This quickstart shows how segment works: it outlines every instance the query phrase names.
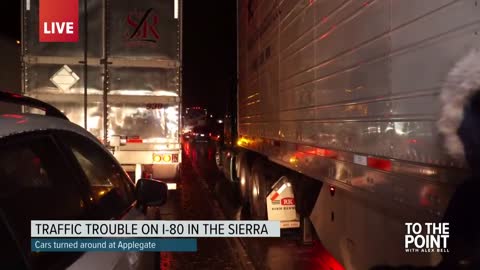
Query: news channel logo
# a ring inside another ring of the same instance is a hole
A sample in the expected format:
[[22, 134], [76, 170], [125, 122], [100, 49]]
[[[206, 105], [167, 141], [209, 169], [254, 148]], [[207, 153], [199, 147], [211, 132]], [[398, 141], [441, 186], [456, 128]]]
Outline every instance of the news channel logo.
[[412, 253], [448, 253], [449, 223], [405, 223], [406, 228], [405, 241], [405, 252]]

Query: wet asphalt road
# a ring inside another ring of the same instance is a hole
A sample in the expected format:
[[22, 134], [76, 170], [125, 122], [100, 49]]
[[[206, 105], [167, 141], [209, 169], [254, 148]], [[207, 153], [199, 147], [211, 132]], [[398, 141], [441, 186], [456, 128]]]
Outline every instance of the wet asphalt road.
[[[161, 269], [296, 269], [339, 270], [338, 266], [329, 257], [318, 241], [312, 246], [304, 246], [300, 244], [300, 235], [297, 230], [282, 232], [283, 238], [198, 238], [198, 253], [161, 253]], [[183, 163], [182, 174], [179, 185], [180, 189], [170, 193], [167, 204], [160, 209], [160, 218], [170, 220], [212, 220], [241, 219], [242, 211], [234, 183], [224, 178], [216, 168], [215, 161], [215, 149], [213, 143], [188, 143], [183, 146], [185, 150]]]

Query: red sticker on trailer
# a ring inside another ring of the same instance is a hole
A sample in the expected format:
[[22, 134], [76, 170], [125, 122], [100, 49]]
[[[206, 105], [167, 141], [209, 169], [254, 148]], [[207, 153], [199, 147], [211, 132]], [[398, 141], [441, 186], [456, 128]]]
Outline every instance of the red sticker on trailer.
[[39, 0], [39, 42], [78, 42], [79, 38], [79, 0]]
[[281, 205], [295, 205], [295, 201], [294, 198], [283, 198], [281, 201]]

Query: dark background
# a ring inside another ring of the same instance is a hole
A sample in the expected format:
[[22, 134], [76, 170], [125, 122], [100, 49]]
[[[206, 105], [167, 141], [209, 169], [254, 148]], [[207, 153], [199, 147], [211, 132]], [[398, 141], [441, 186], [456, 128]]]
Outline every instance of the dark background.
[[[227, 92], [235, 88], [236, 60], [236, 0], [201, 1], [195, 0], [184, 0], [183, 27], [183, 98], [185, 107], [198, 106], [204, 107], [217, 116], [224, 114]], [[1, 61], [0, 72], [0, 90], [8, 90], [17, 92], [21, 91], [20, 45], [15, 42], [21, 39], [20, 0], [6, 0], [4, 4], [0, 18], [0, 57]]]
[[184, 105], [189, 106], [196, 105], [204, 107], [216, 114], [223, 113], [226, 100], [227, 91], [231, 91], [235, 86], [234, 80], [236, 72], [236, 0], [230, 0], [202, 1], [195, 0], [185, 0], [184, 5], [184, 48], [183, 52], [184, 76]]
[[20, 13], [20, 0], [8, 0], [3, 2], [0, 18], [0, 90], [7, 90], [17, 92], [21, 92], [21, 75], [20, 52], [20, 45], [16, 43], [17, 39], [19, 42], [21, 38], [20, 30], [21, 26]]

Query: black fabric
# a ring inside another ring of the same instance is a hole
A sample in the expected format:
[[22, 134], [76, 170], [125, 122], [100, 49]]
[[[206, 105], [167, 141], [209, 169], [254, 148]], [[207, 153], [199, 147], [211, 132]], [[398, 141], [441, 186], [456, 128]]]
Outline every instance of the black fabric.
[[480, 89], [475, 95], [471, 97], [470, 101], [471, 102], [465, 105], [463, 119], [460, 126], [458, 130], [458, 134], [464, 146], [465, 156], [467, 162], [471, 169], [474, 178], [479, 179], [480, 177]]

